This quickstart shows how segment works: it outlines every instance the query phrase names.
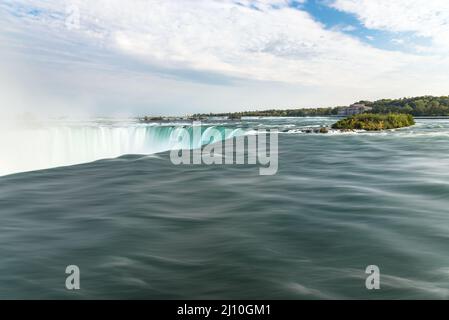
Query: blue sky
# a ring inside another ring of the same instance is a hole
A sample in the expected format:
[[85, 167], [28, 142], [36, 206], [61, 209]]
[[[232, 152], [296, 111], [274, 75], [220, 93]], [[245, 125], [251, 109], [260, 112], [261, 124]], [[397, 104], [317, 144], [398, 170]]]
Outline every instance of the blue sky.
[[425, 94], [448, 95], [449, 3], [443, 0], [304, 0], [298, 1], [276, 0], [176, 0], [170, 1], [148, 0], [99, 0], [94, 2], [85, 0], [17, 0], [13, 1], [1, 0], [0, 5], [0, 84], [5, 89], [2, 113], [30, 112], [57, 115], [110, 115], [183, 114], [196, 112], [345, 105], [357, 100], [421, 95]]

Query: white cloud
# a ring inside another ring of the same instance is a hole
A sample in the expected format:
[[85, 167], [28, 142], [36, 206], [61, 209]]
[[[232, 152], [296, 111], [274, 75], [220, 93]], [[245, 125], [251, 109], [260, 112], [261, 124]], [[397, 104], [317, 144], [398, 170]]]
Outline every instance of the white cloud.
[[412, 32], [421, 37], [427, 37], [433, 40], [433, 46], [429, 49], [435, 51], [449, 49], [449, 1], [445, 0], [378, 0], [374, 1], [370, 0], [332, 0], [330, 5], [339, 10], [355, 14], [367, 28], [383, 30], [394, 32]]
[[[448, 62], [445, 57], [425, 56], [382, 50], [369, 45], [336, 29], [328, 30], [305, 11], [288, 6], [289, 1], [277, 0], [180, 0], [176, 1], [156, 0], [100, 0], [96, 1], [78, 0], [68, 1], [19, 0], [0, 6], [0, 47], [4, 49], [0, 56], [5, 64], [12, 59], [18, 65], [26, 63], [34, 66], [28, 70], [45, 70], [48, 94], [65, 90], [82, 91], [90, 105], [110, 103], [110, 96], [120, 92], [136, 105], [143, 101], [170, 107], [183, 102], [193, 108], [185, 112], [226, 107], [236, 110], [242, 108], [243, 101], [254, 106], [274, 107], [291, 106], [296, 101], [298, 106], [336, 105], [362, 99], [444, 92], [441, 81], [448, 82]], [[67, 6], [75, 6], [80, 12], [80, 29], [66, 28]], [[341, 0], [334, 3], [340, 10], [350, 11], [355, 9], [349, 6], [352, 1]], [[22, 78], [28, 76], [22, 72], [16, 75]]]
[[355, 26], [351, 25], [339, 24], [341, 25], [337, 25], [331, 29], [333, 29], [335, 31], [350, 32], [355, 31], [358, 29]]
[[[95, 1], [78, 0], [73, 2], [79, 9], [81, 27], [80, 31], [94, 41], [131, 57], [168, 68], [186, 68], [194, 70], [216, 72], [233, 77], [307, 84], [324, 84], [335, 82], [335, 75], [339, 76], [339, 81], [358, 81], [363, 74], [365, 81], [373, 75], [396, 70], [409, 60], [414, 58], [399, 53], [385, 52], [368, 46], [337, 31], [326, 30], [307, 13], [287, 6], [287, 1], [274, 0], [256, 1], [239, 1], [245, 5], [237, 5], [235, 1], [213, 0], [181, 1], [146, 1], [136, 0], [124, 2], [119, 0]], [[63, 6], [59, 8], [52, 2], [36, 2], [42, 6], [60, 13], [65, 11]], [[40, 20], [54, 27], [56, 23], [43, 16]], [[73, 36], [65, 30], [61, 30], [69, 37]], [[65, 25], [61, 22], [59, 27], [64, 29]]]
[[391, 42], [399, 45], [403, 45], [405, 42], [405, 40], [400, 38], [393, 38], [391, 41]]

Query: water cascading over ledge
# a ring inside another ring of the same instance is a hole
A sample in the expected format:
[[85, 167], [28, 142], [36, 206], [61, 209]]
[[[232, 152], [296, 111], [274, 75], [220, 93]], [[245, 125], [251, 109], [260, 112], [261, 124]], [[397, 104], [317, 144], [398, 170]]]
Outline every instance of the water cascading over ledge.
[[204, 138], [208, 129], [213, 127], [222, 132], [223, 140], [242, 133], [240, 130], [233, 130], [231, 134], [225, 134], [225, 127], [215, 126], [201, 126], [201, 137], [191, 134], [191, 141], [184, 141], [180, 144], [178, 137], [183, 128], [193, 132], [193, 125], [150, 125], [132, 124], [118, 125], [88, 124], [73, 124], [63, 125], [55, 124], [29, 128], [15, 128], [2, 132], [0, 136], [0, 147], [1, 151], [0, 164], [0, 175], [44, 169], [90, 162], [102, 159], [114, 158], [128, 154], [153, 154], [177, 148], [190, 149], [200, 147], [205, 144], [211, 142]]

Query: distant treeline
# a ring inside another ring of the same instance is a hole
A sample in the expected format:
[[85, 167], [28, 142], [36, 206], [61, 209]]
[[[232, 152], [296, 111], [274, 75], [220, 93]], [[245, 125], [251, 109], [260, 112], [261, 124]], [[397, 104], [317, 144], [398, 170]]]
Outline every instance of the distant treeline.
[[259, 111], [248, 111], [229, 113], [221, 113], [199, 114], [195, 114], [194, 117], [214, 116], [219, 117], [227, 116], [232, 118], [247, 117], [293, 117], [316, 116], [322, 116], [337, 115], [339, 109], [344, 107], [337, 107], [335, 108], [314, 108], [294, 109], [278, 110], [274, 109]]
[[373, 108], [372, 113], [387, 113], [391, 112], [396, 113], [403, 113], [410, 114], [414, 116], [449, 116], [449, 96], [436, 97], [430, 96], [422, 96], [424, 97], [406, 98], [393, 100], [389, 99], [378, 100], [372, 103], [368, 102], [361, 102]]
[[[403, 113], [410, 114], [414, 116], [449, 116], [449, 96], [436, 97], [430, 96], [424, 96], [420, 97], [395, 99], [384, 99], [373, 102], [369, 101], [361, 101], [357, 103], [362, 103], [373, 108], [369, 113], [378, 113], [382, 114], [389, 113]], [[346, 107], [336, 107], [332, 108], [313, 108], [295, 109], [279, 110], [249, 111], [230, 113], [221, 113], [199, 114], [194, 115], [195, 117], [212, 116], [227, 116], [232, 118], [236, 118], [248, 116], [263, 117], [292, 117], [315, 116], [326, 116], [337, 115], [339, 111]]]

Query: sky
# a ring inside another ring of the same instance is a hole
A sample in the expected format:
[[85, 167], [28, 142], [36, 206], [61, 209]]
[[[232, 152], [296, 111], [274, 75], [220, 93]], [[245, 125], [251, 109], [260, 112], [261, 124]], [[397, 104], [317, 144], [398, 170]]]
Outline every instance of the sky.
[[357, 101], [425, 95], [449, 95], [449, 1], [443, 0], [149, 0], [0, 0], [0, 116], [27, 113], [57, 116], [112, 116], [179, 115], [201, 112], [219, 112], [281, 108], [325, 107], [350, 104]]

